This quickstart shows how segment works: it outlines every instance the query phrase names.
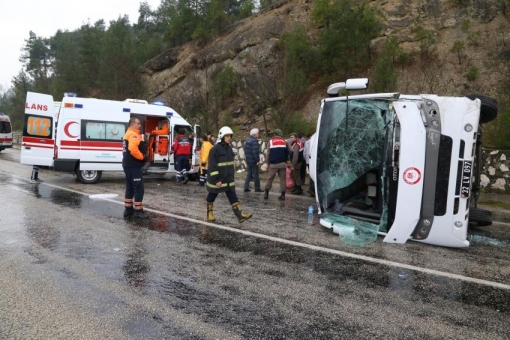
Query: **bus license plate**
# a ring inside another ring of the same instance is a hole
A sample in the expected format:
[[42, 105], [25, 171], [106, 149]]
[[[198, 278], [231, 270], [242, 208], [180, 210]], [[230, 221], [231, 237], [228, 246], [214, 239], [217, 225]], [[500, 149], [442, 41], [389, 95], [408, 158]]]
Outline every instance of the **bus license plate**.
[[470, 161], [464, 161], [463, 164], [463, 171], [461, 189], [461, 198], [465, 198], [469, 197], [470, 193], [471, 176], [472, 172], [472, 162]]

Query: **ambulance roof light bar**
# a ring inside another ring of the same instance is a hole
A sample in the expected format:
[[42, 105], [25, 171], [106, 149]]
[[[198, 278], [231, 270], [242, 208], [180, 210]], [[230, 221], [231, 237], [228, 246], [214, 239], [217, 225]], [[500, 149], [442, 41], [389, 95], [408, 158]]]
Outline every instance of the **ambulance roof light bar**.
[[139, 103], [143, 104], [147, 104], [149, 103], [145, 100], [137, 99], [133, 99], [127, 98], [129, 99], [124, 100], [124, 102]]
[[346, 79], [348, 80], [345, 82], [340, 82], [332, 84], [328, 87], [327, 91], [328, 95], [334, 97], [338, 96], [340, 91], [344, 89], [347, 90], [364, 90], [368, 88], [369, 81], [368, 78], [354, 78], [350, 79]]
[[160, 106], [164, 106], [165, 105], [164, 101], [160, 100], [156, 100], [151, 103], [151, 104]]
[[77, 94], [73, 92], [65, 92], [64, 95], [64, 97], [77, 97]]

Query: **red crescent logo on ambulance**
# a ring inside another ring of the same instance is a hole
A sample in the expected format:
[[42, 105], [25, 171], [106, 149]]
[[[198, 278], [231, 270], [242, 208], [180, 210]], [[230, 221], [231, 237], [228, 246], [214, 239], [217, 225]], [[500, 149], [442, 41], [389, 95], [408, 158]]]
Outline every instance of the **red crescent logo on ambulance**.
[[69, 131], [70, 126], [73, 124], [78, 124], [78, 123], [74, 121], [71, 121], [67, 123], [64, 128], [64, 132], [68, 137], [72, 138], [76, 138], [79, 136], [77, 135], [71, 135], [71, 133]]

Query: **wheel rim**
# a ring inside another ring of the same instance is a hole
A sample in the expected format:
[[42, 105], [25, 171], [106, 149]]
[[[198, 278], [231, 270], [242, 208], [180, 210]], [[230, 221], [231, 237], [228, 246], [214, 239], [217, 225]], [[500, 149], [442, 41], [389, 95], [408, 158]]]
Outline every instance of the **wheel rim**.
[[88, 181], [93, 180], [97, 177], [97, 171], [86, 170], [81, 172], [84, 179]]

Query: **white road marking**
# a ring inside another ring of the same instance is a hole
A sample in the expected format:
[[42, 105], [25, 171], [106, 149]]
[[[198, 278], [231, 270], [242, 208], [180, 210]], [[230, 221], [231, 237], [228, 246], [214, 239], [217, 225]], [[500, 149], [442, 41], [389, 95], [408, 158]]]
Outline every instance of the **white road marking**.
[[[510, 285], [502, 283], [465, 276], [406, 264], [382, 259], [375, 258], [368, 256], [350, 253], [334, 249], [317, 246], [295, 241], [280, 238], [221, 225], [161, 211], [149, 208], [144, 208], [144, 210], [163, 215], [204, 225], [245, 235], [280, 243], [336, 255], [359, 260], [371, 263], [379, 264], [392, 267], [402, 268], [427, 274], [488, 286], [496, 288], [510, 290]], [[86, 196], [89, 196], [89, 194], [45, 182], [34, 185], [46, 185], [51, 187]], [[108, 198], [104, 198], [103, 200], [124, 206], [124, 202], [119, 201]], [[29, 181], [25, 178], [1, 171], [1, 173], [20, 179], [24, 181]]]

